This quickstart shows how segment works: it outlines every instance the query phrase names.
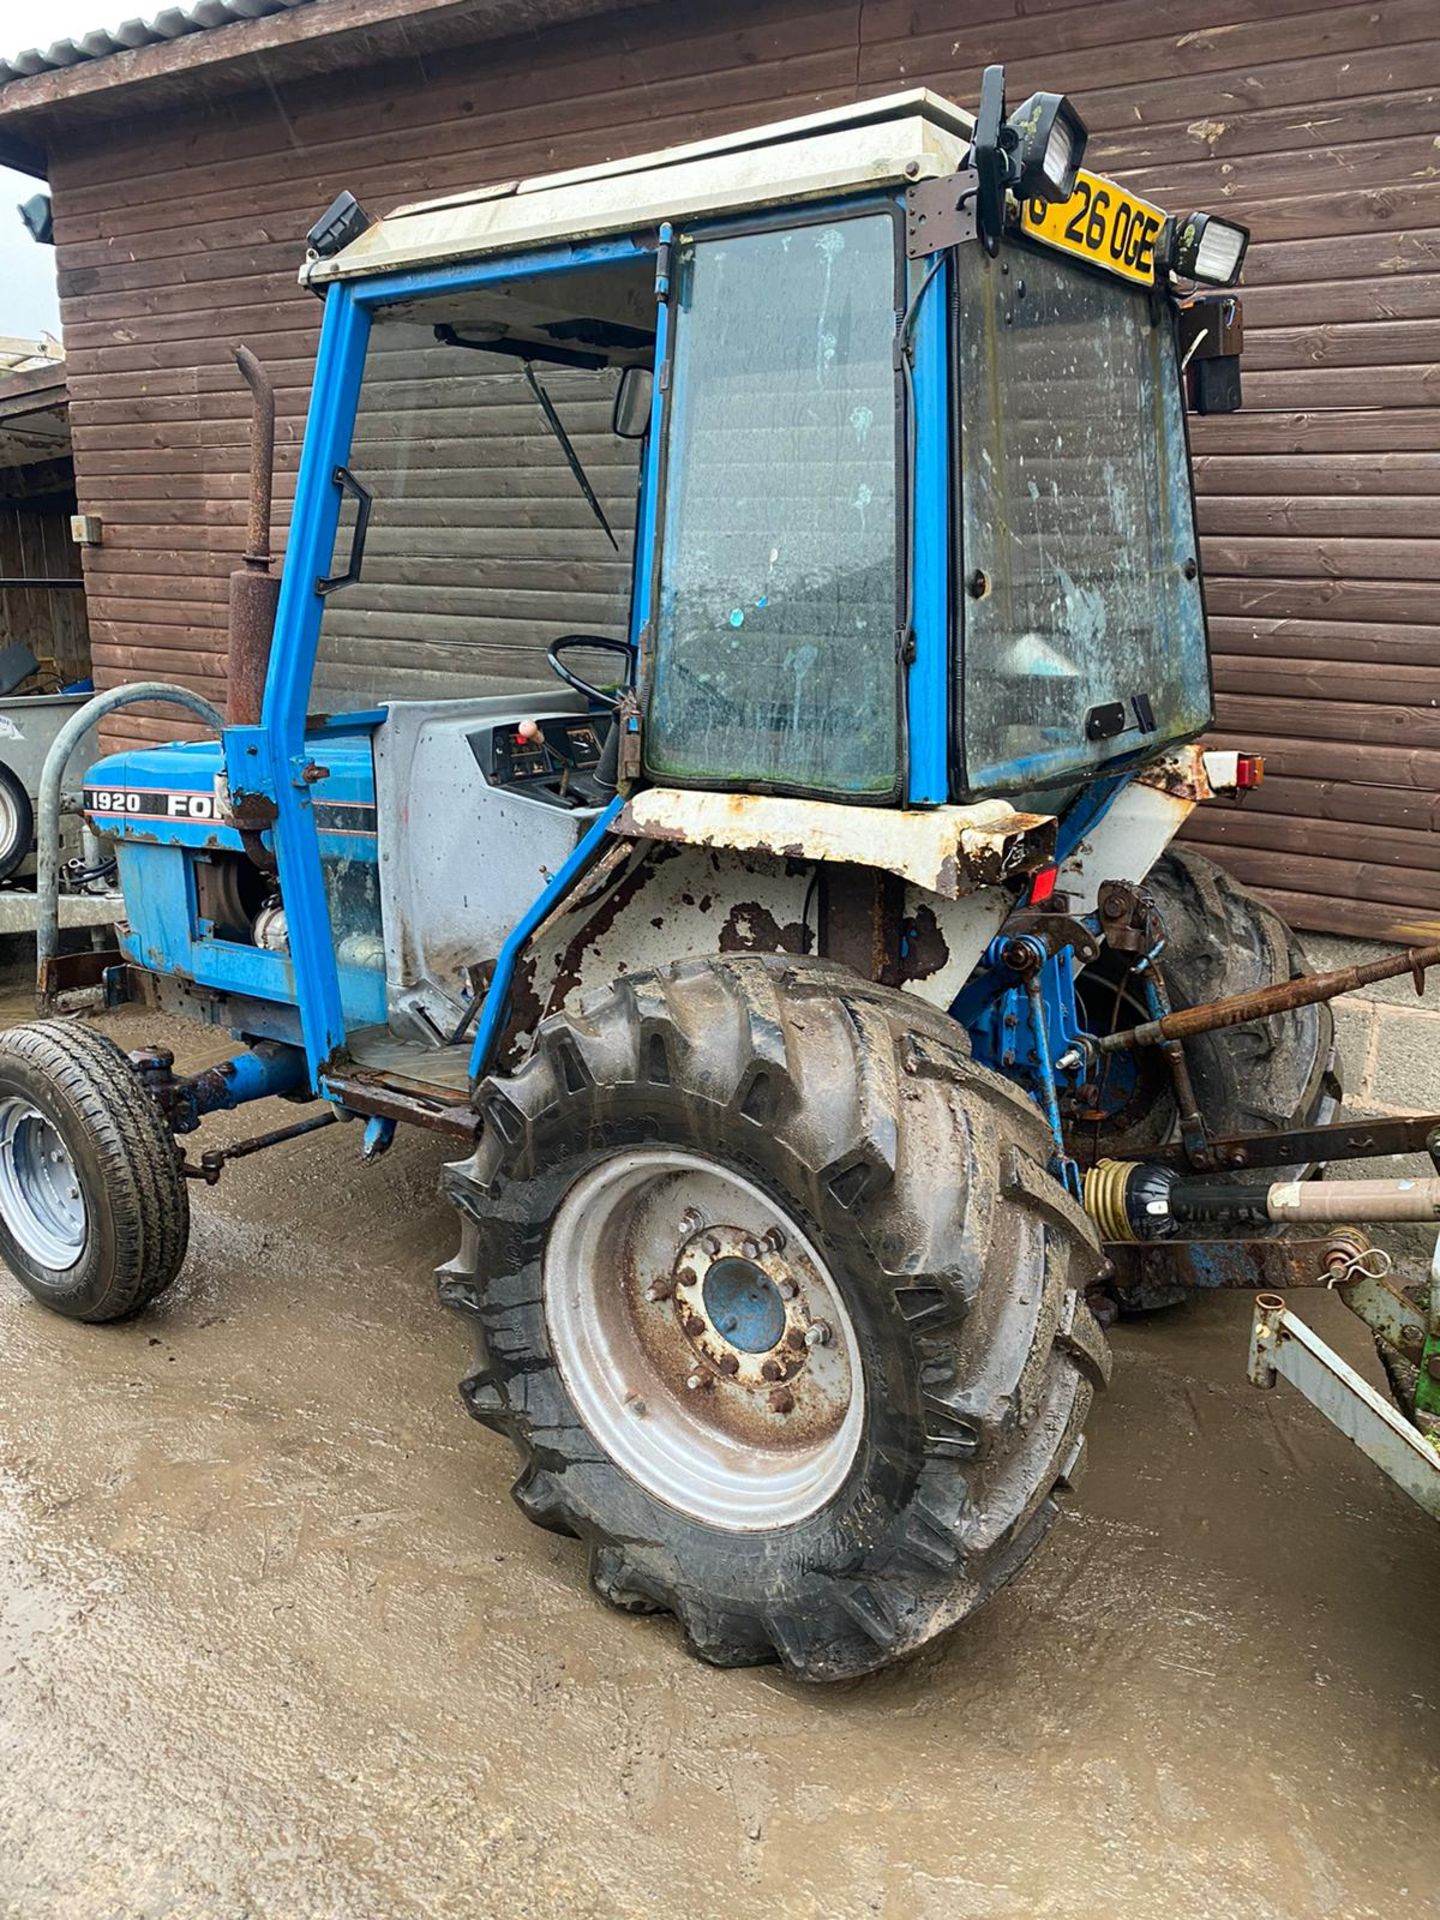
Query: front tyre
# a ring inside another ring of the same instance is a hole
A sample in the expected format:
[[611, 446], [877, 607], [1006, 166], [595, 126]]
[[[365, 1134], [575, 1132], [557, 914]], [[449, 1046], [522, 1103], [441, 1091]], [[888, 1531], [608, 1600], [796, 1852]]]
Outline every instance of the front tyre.
[[612, 1605], [676, 1613], [693, 1650], [720, 1666], [779, 1659], [800, 1678], [860, 1675], [914, 1650], [973, 1611], [1017, 1571], [1047, 1530], [1080, 1455], [1082, 1423], [1109, 1361], [1080, 1291], [1099, 1261], [1089, 1224], [1045, 1170], [1046, 1128], [1022, 1095], [969, 1060], [960, 1029], [915, 1001], [824, 963], [785, 957], [701, 960], [621, 981], [575, 1014], [546, 1020], [521, 1070], [477, 1089], [486, 1129], [478, 1152], [446, 1177], [463, 1219], [461, 1252], [441, 1276], [444, 1298], [476, 1319], [482, 1362], [462, 1388], [471, 1413], [515, 1442], [525, 1464], [514, 1494], [531, 1519], [587, 1542], [593, 1585]]
[[37, 1021], [0, 1034], [0, 1257], [37, 1301], [66, 1317], [89, 1322], [114, 1321], [137, 1312], [171, 1282], [183, 1261], [189, 1230], [189, 1201], [173, 1138], [157, 1105], [139, 1082], [125, 1055], [110, 1039], [82, 1025]]

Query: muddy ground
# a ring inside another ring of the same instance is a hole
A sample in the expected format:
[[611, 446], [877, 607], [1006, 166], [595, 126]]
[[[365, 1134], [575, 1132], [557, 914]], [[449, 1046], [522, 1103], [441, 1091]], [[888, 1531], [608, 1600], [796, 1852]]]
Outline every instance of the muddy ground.
[[[905, 1670], [828, 1691], [801, 1690], [768, 1670], [721, 1674], [691, 1661], [668, 1624], [609, 1613], [588, 1595], [576, 1546], [533, 1529], [510, 1503], [507, 1447], [466, 1418], [454, 1389], [468, 1357], [465, 1329], [436, 1305], [430, 1268], [453, 1250], [449, 1211], [433, 1196], [443, 1149], [415, 1136], [366, 1171], [353, 1128], [235, 1165], [216, 1192], [199, 1191], [190, 1261], [170, 1297], [135, 1325], [89, 1330], [47, 1315], [0, 1275], [0, 1913], [37, 1920], [576, 1916], [889, 1916], [891, 1920], [1347, 1917], [1436, 1911], [1440, 1666], [1430, 1609], [1440, 1536], [1287, 1387], [1265, 1395], [1244, 1383], [1247, 1300], [1221, 1297], [1117, 1330], [1115, 1384], [1092, 1425], [1092, 1464], [1072, 1513], [1015, 1586], [965, 1631]], [[1358, 1364], [1366, 1343], [1335, 1300], [1311, 1296], [1311, 1318]], [[260, 1108], [215, 1125], [235, 1138], [270, 1120]], [[110, 1023], [126, 1045], [151, 1037], [151, 1024]]]

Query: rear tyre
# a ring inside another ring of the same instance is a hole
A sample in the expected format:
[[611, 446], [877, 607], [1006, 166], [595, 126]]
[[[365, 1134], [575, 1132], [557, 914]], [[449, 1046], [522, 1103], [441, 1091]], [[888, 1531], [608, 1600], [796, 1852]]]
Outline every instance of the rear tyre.
[[61, 1022], [36, 1022], [0, 1034], [0, 1257], [32, 1295], [51, 1310], [81, 1321], [105, 1322], [133, 1315], [170, 1284], [184, 1259], [189, 1229], [188, 1197], [174, 1141], [160, 1110], [138, 1081], [123, 1051], [90, 1028]]
[[34, 823], [32, 803], [24, 785], [10, 767], [0, 762], [0, 884], [9, 879], [32, 851], [34, 844]]
[[513, 1493], [532, 1520], [585, 1541], [595, 1591], [625, 1610], [674, 1612], [694, 1652], [724, 1667], [773, 1660], [811, 1681], [860, 1675], [913, 1651], [973, 1611], [1015, 1574], [1046, 1532], [1080, 1457], [1082, 1423], [1109, 1359], [1082, 1292], [1099, 1259], [1090, 1225], [1045, 1170], [1047, 1131], [1028, 1100], [968, 1059], [961, 1030], [916, 1002], [828, 964], [783, 956], [693, 961], [620, 981], [574, 1013], [545, 1020], [523, 1067], [476, 1090], [486, 1129], [474, 1158], [448, 1169], [447, 1186], [462, 1215], [461, 1251], [440, 1276], [443, 1298], [475, 1320], [481, 1361], [461, 1390], [473, 1416], [513, 1440], [525, 1465]]
[[[1211, 861], [1188, 850], [1172, 847], [1153, 867], [1147, 881], [1168, 931], [1162, 966], [1171, 1001], [1177, 1009], [1283, 982], [1311, 970], [1298, 939], [1285, 922], [1248, 889]], [[1293, 1010], [1271, 1020], [1194, 1036], [1183, 1044], [1201, 1118], [1214, 1136], [1327, 1124], [1338, 1115], [1342, 1097], [1331, 1009], [1324, 1003]], [[1179, 1137], [1179, 1114], [1169, 1067], [1158, 1047], [1109, 1055], [1099, 1103], [1107, 1119], [1074, 1128], [1074, 1149], [1087, 1165], [1102, 1157], [1140, 1155]], [[1091, 1031], [1103, 1034], [1151, 1017], [1125, 955], [1108, 950], [1076, 982], [1085, 1021]], [[1139, 1312], [1179, 1303], [1187, 1291], [1167, 1285], [1112, 1289], [1125, 1311]], [[1304, 1178], [1314, 1167], [1300, 1164], [1275, 1169], [1266, 1176], [1276, 1181]], [[1243, 1171], [1220, 1177], [1242, 1182], [1249, 1177]]]
[[[1168, 933], [1162, 968], [1173, 1006], [1183, 1008], [1284, 982], [1311, 970], [1294, 931], [1251, 891], [1212, 862], [1186, 849], [1171, 848], [1154, 866], [1144, 885], [1153, 893]], [[1336, 1115], [1342, 1098], [1330, 1007], [1324, 1003], [1293, 1010], [1274, 1019], [1194, 1036], [1183, 1045], [1200, 1112], [1208, 1130], [1219, 1136], [1325, 1124]], [[1171, 1142], [1178, 1134], [1178, 1112], [1168, 1066], [1157, 1047], [1109, 1057], [1116, 1064], [1101, 1093], [1109, 1117], [1096, 1128], [1077, 1128], [1078, 1145], [1087, 1160], [1139, 1153]], [[1150, 1017], [1124, 955], [1109, 952], [1080, 975], [1077, 985], [1089, 1029], [1100, 1034]], [[1275, 1169], [1274, 1180], [1304, 1177], [1307, 1166]], [[1135, 1082], [1116, 1080], [1121, 1070], [1135, 1074]]]

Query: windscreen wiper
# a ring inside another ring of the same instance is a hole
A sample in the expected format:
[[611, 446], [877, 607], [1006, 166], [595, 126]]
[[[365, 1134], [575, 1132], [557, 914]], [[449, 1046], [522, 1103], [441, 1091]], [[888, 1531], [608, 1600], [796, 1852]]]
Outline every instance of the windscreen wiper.
[[575, 479], [599, 524], [615, 550], [619, 552], [618, 542], [551, 398], [537, 376], [531, 363], [527, 360], [521, 366], [527, 384], [539, 405]]
[[567, 462], [571, 473], [615, 551], [620, 552], [618, 542], [552, 401], [533, 370], [532, 359], [539, 357], [558, 365], [596, 371], [607, 365], [606, 356], [560, 346], [541, 346], [535, 343], [509, 340], [502, 335], [483, 340], [463, 337], [450, 325], [436, 325], [433, 330], [438, 343], [481, 352], [495, 353], [522, 358], [522, 372]]

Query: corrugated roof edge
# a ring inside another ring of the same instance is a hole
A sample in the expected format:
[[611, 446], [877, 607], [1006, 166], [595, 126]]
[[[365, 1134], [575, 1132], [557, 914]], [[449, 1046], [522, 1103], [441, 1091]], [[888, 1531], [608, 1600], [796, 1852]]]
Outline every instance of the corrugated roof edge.
[[28, 49], [0, 60], [0, 85], [150, 45], [172, 41], [187, 35], [312, 5], [315, 0], [195, 0], [191, 7], [167, 7], [148, 20], [139, 17], [126, 21], [113, 30], [97, 29], [75, 38], [62, 39], [45, 48]]

